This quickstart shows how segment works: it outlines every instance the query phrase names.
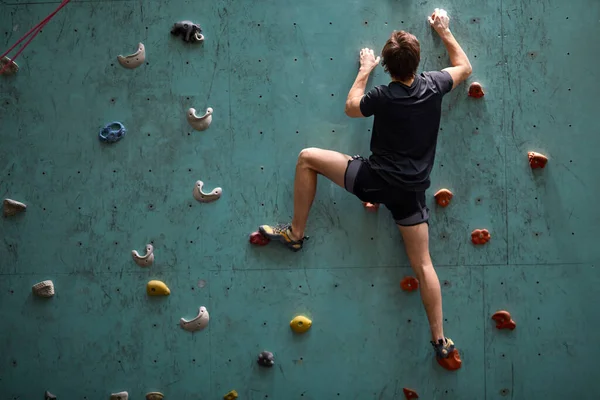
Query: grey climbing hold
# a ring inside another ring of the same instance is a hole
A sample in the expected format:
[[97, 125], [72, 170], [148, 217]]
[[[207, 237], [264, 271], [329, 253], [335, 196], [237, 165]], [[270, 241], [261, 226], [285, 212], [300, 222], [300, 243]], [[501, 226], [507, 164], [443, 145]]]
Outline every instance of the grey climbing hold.
[[133, 69], [138, 67], [145, 62], [145, 47], [141, 41], [138, 45], [138, 50], [134, 53], [130, 55], [124, 56], [120, 55], [116, 57], [121, 66], [129, 69]]
[[187, 114], [187, 120], [191, 127], [196, 130], [201, 131], [207, 130], [212, 121], [213, 108], [208, 107], [204, 115], [202, 116], [198, 116], [195, 108], [189, 108]]
[[110, 399], [111, 400], [128, 400], [128, 392], [124, 391], [123, 392], [115, 393], [111, 394]]
[[154, 256], [153, 251], [154, 249], [152, 244], [147, 244], [146, 247], [146, 254], [142, 256], [135, 250], [132, 250], [132, 256], [137, 265], [141, 267], [146, 267], [152, 265], [154, 260]]
[[[8, 57], [5, 56], [0, 59], [0, 71], [4, 70], [2, 73], [2, 75], [12, 75], [18, 72], [19, 68], [17, 64]], [[4, 69], [6, 64], [11, 64], [5, 69]]]
[[15, 215], [21, 212], [27, 211], [26, 210], [27, 206], [23, 203], [10, 199], [4, 199], [3, 204], [3, 208], [4, 216], [7, 217]]
[[45, 400], [56, 400], [57, 398], [57, 397], [48, 391], [46, 391], [45, 394]]
[[172, 28], [171, 33], [176, 36], [181, 35], [183, 40], [186, 42], [190, 42], [195, 43], [204, 41], [204, 35], [201, 34], [202, 30], [199, 24], [195, 24], [191, 21], [181, 21], [175, 23]]
[[164, 396], [162, 393], [158, 392], [151, 392], [146, 394], [146, 400], [161, 400], [165, 397]]
[[183, 318], [180, 319], [180, 326], [185, 330], [190, 332], [194, 332], [200, 330], [202, 330], [208, 326], [209, 322], [209, 314], [205, 306], [200, 306], [198, 316], [191, 320], [187, 320]]
[[258, 357], [257, 361], [259, 365], [266, 367], [272, 367], [275, 363], [273, 354], [271, 352], [267, 351], [262, 351], [258, 356]]
[[32, 290], [33, 293], [38, 296], [48, 298], [54, 296], [55, 292], [53, 282], [50, 280], [46, 280], [33, 285]]
[[204, 185], [203, 181], [199, 180], [195, 183], [193, 191], [193, 195], [196, 200], [200, 202], [206, 203], [218, 200], [222, 194], [222, 188], [219, 187], [215, 188], [210, 192], [206, 193], [202, 191]]

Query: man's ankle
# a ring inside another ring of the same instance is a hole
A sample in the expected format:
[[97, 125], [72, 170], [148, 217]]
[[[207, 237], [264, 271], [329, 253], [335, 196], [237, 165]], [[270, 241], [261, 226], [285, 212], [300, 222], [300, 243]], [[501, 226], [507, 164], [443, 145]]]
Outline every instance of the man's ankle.
[[291, 239], [295, 241], [299, 241], [303, 239], [304, 235], [303, 236], [303, 232], [299, 232], [302, 234], [299, 235], [295, 229], [294, 231], [293, 225], [290, 225], [290, 235], [289, 233], [290, 239]]

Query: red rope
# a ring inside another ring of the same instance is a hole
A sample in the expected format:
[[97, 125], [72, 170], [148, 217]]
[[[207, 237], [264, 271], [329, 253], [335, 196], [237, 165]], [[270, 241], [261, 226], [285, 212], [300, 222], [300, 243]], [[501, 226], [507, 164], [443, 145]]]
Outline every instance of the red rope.
[[[33, 34], [29, 39], [19, 50], [16, 54], [12, 59], [13, 63], [22, 52], [44, 27], [52, 18], [59, 11], [71, 1], [69, 0], [63, 0], [56, 10], [50, 14], [40, 22], [31, 29], [20, 39], [16, 43], [0, 56], [0, 59], [4, 57], [14, 49], [18, 45], [30, 35]], [[6, 69], [10, 67], [11, 63], [7, 63], [0, 71], [0, 75], [3, 74]]]

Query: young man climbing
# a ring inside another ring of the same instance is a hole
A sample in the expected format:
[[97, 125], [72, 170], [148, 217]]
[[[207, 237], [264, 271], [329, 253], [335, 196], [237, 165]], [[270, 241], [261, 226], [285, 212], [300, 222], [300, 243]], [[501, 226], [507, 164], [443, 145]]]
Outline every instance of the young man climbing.
[[308, 148], [301, 151], [297, 162], [294, 186], [294, 215], [291, 224], [275, 226], [263, 225], [258, 230], [265, 236], [282, 242], [295, 251], [302, 249], [305, 229], [310, 209], [316, 193], [317, 176], [321, 174], [365, 202], [383, 204], [389, 209], [401, 233], [410, 263], [420, 283], [420, 291], [429, 322], [434, 350], [441, 365], [449, 369], [457, 369], [460, 365], [454, 343], [444, 336], [441, 292], [439, 280], [429, 255], [428, 212], [424, 192], [430, 187], [430, 175], [434, 162], [443, 96], [464, 81], [471, 73], [472, 69], [468, 58], [449, 29], [449, 18], [445, 10], [437, 9], [427, 20], [439, 35], [447, 49], [452, 66], [439, 71], [417, 73], [420, 57], [420, 45], [416, 37], [406, 31], [394, 31], [383, 47], [382, 64], [391, 77], [390, 84], [375, 87], [365, 94], [365, 88], [370, 74], [380, 61], [369, 48], [360, 51], [360, 70], [346, 100], [345, 113], [351, 117], [374, 117], [373, 129], [370, 147], [372, 154], [368, 159], [358, 156], [352, 157], [338, 152], [315, 148]]

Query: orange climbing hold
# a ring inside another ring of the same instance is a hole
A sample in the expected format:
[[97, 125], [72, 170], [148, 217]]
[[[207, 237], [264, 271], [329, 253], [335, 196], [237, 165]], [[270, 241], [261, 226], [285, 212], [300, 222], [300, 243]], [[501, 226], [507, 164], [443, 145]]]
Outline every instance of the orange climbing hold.
[[480, 98], [484, 96], [484, 92], [481, 84], [477, 82], [473, 82], [469, 87], [468, 96], [475, 98]]
[[473, 243], [477, 245], [482, 245], [486, 243], [491, 239], [491, 235], [487, 229], [475, 229], [471, 234], [471, 238]]
[[493, 314], [492, 318], [496, 323], [496, 329], [507, 329], [514, 330], [516, 327], [516, 323], [512, 319], [511, 315], [508, 311], [500, 310]]
[[406, 276], [401, 280], [400, 285], [403, 291], [413, 291], [418, 290], [419, 286], [419, 281], [414, 277], [410, 276]]
[[530, 151], [528, 154], [529, 163], [532, 169], [542, 168], [543, 169], [546, 165], [548, 161], [548, 158], [542, 154], [537, 152]]
[[461, 368], [462, 362], [460, 355], [456, 347], [449, 355], [447, 358], [437, 358], [438, 363], [444, 368], [451, 371], [457, 370]]
[[414, 399], [418, 399], [419, 397], [416, 391], [412, 389], [407, 388], [403, 388], [403, 390], [406, 400]]
[[434, 198], [435, 198], [438, 205], [442, 207], [445, 207], [449, 205], [452, 198], [453, 198], [453, 194], [450, 190], [446, 189], [440, 189], [439, 191], [435, 193]]
[[372, 212], [376, 212], [379, 208], [379, 204], [377, 203], [363, 202], [363, 205], [366, 210]]

